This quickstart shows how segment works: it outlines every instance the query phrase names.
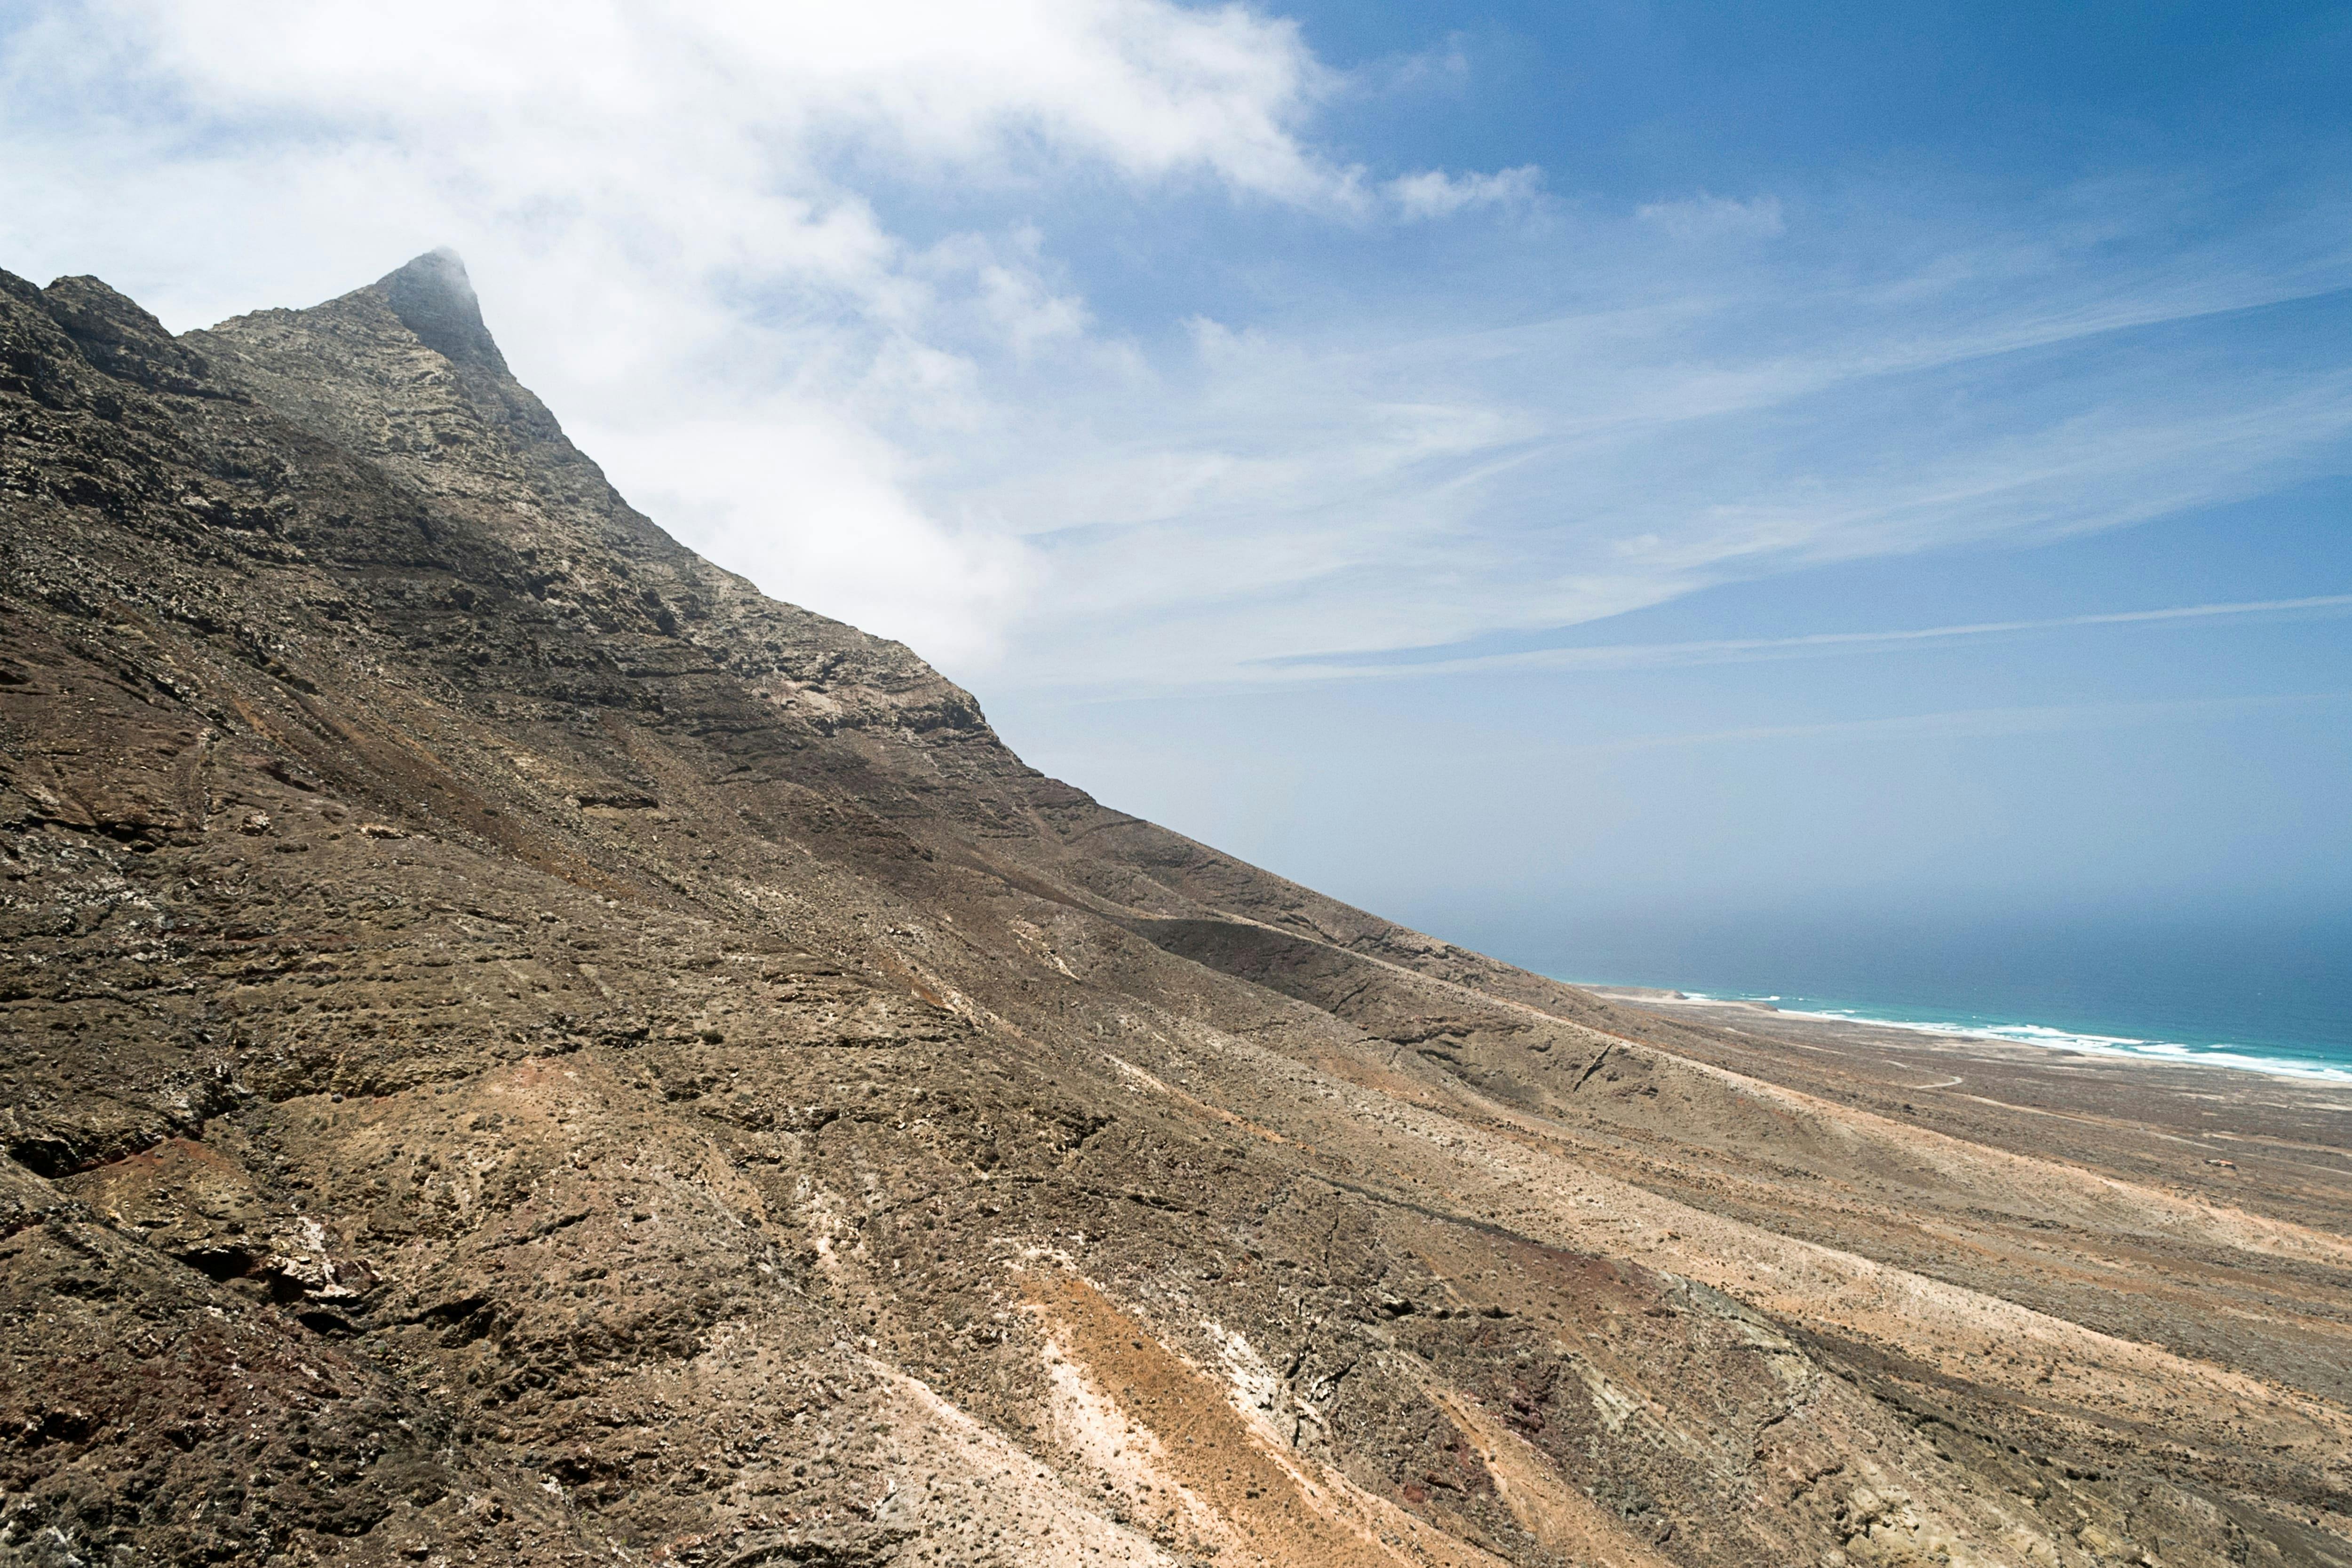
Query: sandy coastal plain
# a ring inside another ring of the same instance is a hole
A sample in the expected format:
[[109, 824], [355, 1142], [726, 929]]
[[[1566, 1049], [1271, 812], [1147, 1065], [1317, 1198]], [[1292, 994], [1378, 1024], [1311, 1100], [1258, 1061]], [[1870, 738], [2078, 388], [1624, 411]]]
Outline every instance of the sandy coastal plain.
[[[1927, 1274], [1972, 1284], [2129, 1338], [2150, 1340], [2254, 1369], [2296, 1367], [2312, 1386], [2342, 1399], [2352, 1384], [2345, 1302], [2332, 1288], [2305, 1298], [2266, 1270], [2243, 1268], [2214, 1245], [2263, 1249], [2274, 1223], [2333, 1252], [2352, 1226], [2352, 1086], [2217, 1066], [2181, 1064], [1784, 1011], [1764, 1004], [1633, 988], [1594, 988], [1593, 994], [1660, 1020], [1640, 1036], [1693, 1059], [1801, 1093], [1825, 1119], [1917, 1128], [1923, 1158], [1966, 1147], [2016, 1156], [2015, 1179], [2004, 1196], [2022, 1237], [1969, 1217], [1892, 1204], [1882, 1213], [1808, 1199], [1817, 1179], [1810, 1161], [1793, 1162], [1788, 1181], [1758, 1180], [1757, 1212], [1832, 1241], [1874, 1233], [1873, 1250]], [[2116, 1202], [2140, 1207], [2142, 1223], [2106, 1236], [2067, 1215], [2071, 1201], [2105, 1185]]]
[[1791, 1011], [1763, 1003], [1633, 987], [1586, 987], [1591, 993], [1667, 1019], [1702, 1023], [1724, 1042], [1719, 1064], [1829, 1098], [1916, 1119], [1925, 1126], [2029, 1153], [2055, 1154], [2100, 1169], [2278, 1216], [2343, 1229], [2352, 1221], [2352, 1084], [2192, 1061], [2115, 1054]]

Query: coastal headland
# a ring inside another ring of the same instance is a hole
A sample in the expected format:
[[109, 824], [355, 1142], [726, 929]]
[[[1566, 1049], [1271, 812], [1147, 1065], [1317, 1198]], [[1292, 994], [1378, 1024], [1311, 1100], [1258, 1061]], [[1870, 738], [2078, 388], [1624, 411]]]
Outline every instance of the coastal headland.
[[2242, 1072], [2116, 1062], [1558, 983], [1378, 918], [1108, 806], [1023, 764], [964, 692], [904, 647], [760, 594], [635, 513], [504, 363], [456, 258], [436, 252], [334, 300], [178, 336], [97, 279], [0, 280], [0, 1511], [8, 1563], [1375, 1564], [2352, 1564], [2352, 1092]]

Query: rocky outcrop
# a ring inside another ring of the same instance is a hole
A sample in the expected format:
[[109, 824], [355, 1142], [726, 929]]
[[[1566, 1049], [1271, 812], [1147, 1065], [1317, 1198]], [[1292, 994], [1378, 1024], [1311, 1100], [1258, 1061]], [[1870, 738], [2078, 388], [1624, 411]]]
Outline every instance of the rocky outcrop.
[[[2152, 1176], [2150, 1143], [1992, 1097], [1953, 1122], [1901, 1081], [1604, 1001], [1383, 922], [1103, 806], [1013, 758], [971, 697], [902, 647], [761, 595], [635, 514], [505, 365], [456, 259], [440, 252], [314, 309], [259, 312], [182, 339], [92, 278], [0, 291], [0, 1559], [67, 1562], [1757, 1563], [2346, 1562], [2350, 1177], [2332, 1153], [2221, 1199]], [[2341, 1135], [2343, 1106], [2310, 1103], [2315, 1147]]]

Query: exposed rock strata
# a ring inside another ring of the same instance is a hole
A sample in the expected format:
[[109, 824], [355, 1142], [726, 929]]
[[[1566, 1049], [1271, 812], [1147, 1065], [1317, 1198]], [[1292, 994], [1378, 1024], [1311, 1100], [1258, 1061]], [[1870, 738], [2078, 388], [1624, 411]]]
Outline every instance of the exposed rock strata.
[[2352, 1563], [2346, 1105], [2318, 1095], [2223, 1184], [2195, 1139], [2242, 1127], [2226, 1099], [2194, 1133], [2138, 1132], [1999, 1092], [1933, 1098], [1854, 1059], [1602, 1000], [1386, 924], [1098, 804], [1012, 757], [970, 697], [901, 647], [761, 596], [634, 513], [507, 370], [453, 258], [436, 256], [313, 310], [264, 312], [178, 339], [95, 279], [0, 280], [0, 1555], [11, 1561], [1354, 1563]]

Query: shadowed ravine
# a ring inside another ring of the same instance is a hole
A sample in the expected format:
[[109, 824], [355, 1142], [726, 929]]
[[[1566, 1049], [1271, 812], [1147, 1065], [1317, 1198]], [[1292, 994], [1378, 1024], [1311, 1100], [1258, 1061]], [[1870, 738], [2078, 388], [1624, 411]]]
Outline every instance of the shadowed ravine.
[[0, 280], [0, 758], [6, 1003], [0, 1214], [0, 1558], [22, 1563], [404, 1562], [782, 1563], [2352, 1563], [2352, 1093], [2242, 1075], [1862, 1040], [1779, 1020], [1600, 998], [1385, 923], [1111, 809], [1021, 764], [962, 692], [903, 647], [760, 595], [633, 512], [506, 368], [455, 258], [438, 253], [315, 309], [260, 312], [177, 339], [95, 279]]

